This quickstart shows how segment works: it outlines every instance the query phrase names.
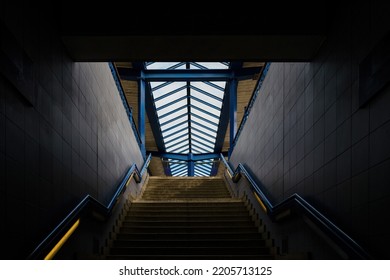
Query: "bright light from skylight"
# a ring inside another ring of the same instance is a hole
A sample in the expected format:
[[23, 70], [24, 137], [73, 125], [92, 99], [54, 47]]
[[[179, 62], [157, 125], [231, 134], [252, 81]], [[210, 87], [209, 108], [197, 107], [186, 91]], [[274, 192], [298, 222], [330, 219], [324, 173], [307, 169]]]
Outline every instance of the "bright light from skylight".
[[[210, 153], [214, 152], [216, 139], [220, 117], [226, 82], [192, 81], [169, 81], [165, 82], [150, 82], [154, 103], [157, 113], [165, 147], [166, 152], [170, 153], [189, 154], [187, 153], [197, 154]], [[225, 62], [149, 62], [145, 64], [147, 70], [171, 70], [173, 71], [181, 69], [229, 69], [229, 63]], [[170, 169], [172, 176], [188, 176], [188, 162], [173, 160], [168, 160]], [[195, 162], [194, 176], [210, 176], [213, 164], [212, 160]]]

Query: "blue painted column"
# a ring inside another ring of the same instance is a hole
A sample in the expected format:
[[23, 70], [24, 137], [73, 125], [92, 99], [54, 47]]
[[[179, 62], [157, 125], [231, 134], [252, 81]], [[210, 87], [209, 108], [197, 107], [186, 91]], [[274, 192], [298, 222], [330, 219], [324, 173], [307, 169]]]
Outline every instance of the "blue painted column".
[[192, 153], [191, 152], [188, 156], [188, 176], [189, 176], [193, 177], [194, 175], [194, 158]]
[[141, 152], [144, 158], [145, 158], [146, 154], [145, 141], [145, 124], [146, 114], [145, 105], [145, 101], [146, 83], [144, 77], [143, 79], [143, 74], [141, 71], [141, 76], [139, 80], [139, 84], [138, 107], [138, 129], [141, 142]]
[[237, 130], [237, 80], [235, 79], [231, 79], [229, 85], [229, 104], [230, 108], [229, 109], [230, 129], [230, 140], [229, 157], [229, 159], [232, 151], [233, 143]]

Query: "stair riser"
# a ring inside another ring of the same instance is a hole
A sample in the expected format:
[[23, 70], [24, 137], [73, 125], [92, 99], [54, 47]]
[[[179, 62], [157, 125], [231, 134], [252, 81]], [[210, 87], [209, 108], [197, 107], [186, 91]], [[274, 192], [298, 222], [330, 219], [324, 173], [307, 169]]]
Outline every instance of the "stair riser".
[[230, 247], [256, 248], [265, 247], [265, 241], [261, 239], [256, 239], [254, 240], [192, 240], [188, 241], [166, 240], [162, 241], [154, 240], [139, 240], [135, 241], [119, 240], [114, 241], [113, 246], [116, 247], [150, 247], [154, 248], [163, 247], [167, 247], [169, 243], [169, 247], [226, 247], [228, 243]]
[[131, 206], [129, 211], [152, 211], [150, 210], [157, 211], [200, 211], [198, 210], [205, 211], [247, 211], [245, 207], [241, 206], [206, 206], [193, 207], [183, 206], [184, 207], [176, 206], [166, 206], [168, 207], [151, 205], [149, 206]]
[[219, 215], [212, 216], [208, 215], [200, 216], [148, 216], [143, 216], [141, 215], [137, 216], [133, 215], [135, 216], [128, 216], [124, 218], [124, 221], [132, 221], [155, 222], [178, 222], [199, 221], [210, 222], [227, 221], [231, 222], [232, 221], [241, 221], [239, 222], [248, 221], [252, 221], [250, 217], [243, 215], [241, 216], [237, 215], [232, 218], [232, 216], [217, 216]]
[[117, 233], [117, 240], [165, 240], [163, 241], [172, 240], [184, 240], [188, 241], [195, 240], [208, 240], [212, 239], [217, 240], [233, 240], [231, 239], [244, 240], [258, 239], [261, 237], [259, 233], [228, 233], [223, 233], [188, 233], [184, 234], [172, 233]]
[[222, 179], [198, 179], [190, 178], [186, 179], [178, 178], [173, 179], [158, 177], [151, 177], [142, 198], [131, 204], [126, 214], [121, 220], [121, 227], [117, 230], [107, 259], [219, 259], [269, 259], [273, 258], [259, 230], [255, 225], [244, 203], [232, 198]]
[[131, 227], [123, 227], [120, 229], [120, 233], [157, 233], [161, 234], [166, 233], [178, 234], [195, 233], [221, 233], [219, 234], [228, 233], [255, 233], [259, 231], [253, 227], [248, 228], [246, 227], [228, 228], [224, 227], [218, 228], [191, 227], [187, 228], [166, 228], [168, 227], [160, 228], [145, 228], [137, 227], [139, 228]]
[[187, 198], [227, 198], [231, 197], [227, 194], [218, 194], [212, 193], [214, 194], [168, 194], [164, 195], [158, 194], [144, 194], [142, 198], [142, 199], [149, 200], [153, 199], [160, 200], [176, 199]]
[[190, 248], [186, 247], [178, 248], [169, 248], [171, 247], [163, 248], [140, 248], [135, 247], [131, 248], [112, 248], [109, 252], [113, 255], [121, 255], [136, 254], [141, 256], [144, 255], [150, 255], [154, 254], [161, 255], [184, 255], [188, 254], [193, 255], [211, 255], [215, 254], [222, 255], [249, 255], [268, 254], [270, 253], [268, 248], [244, 248], [220, 247]]
[[208, 202], [190, 202], [192, 201], [186, 202], [138, 202], [140, 201], [132, 203], [132, 207], [154, 206], [169, 207], [222, 207], [234, 207], [232, 206], [238, 207], [240, 206], [245, 207], [245, 204], [242, 202], [214, 202], [216, 201]]
[[222, 216], [229, 216], [233, 218], [234, 217], [239, 216], [243, 216], [244, 212], [237, 212], [233, 211], [229, 213], [230, 212], [223, 212], [225, 211], [218, 212], [216, 211], [211, 213], [206, 211], [196, 211], [190, 212], [188, 211], [184, 212], [176, 211], [172, 212], [172, 211], [168, 212], [168, 211], [163, 212], [153, 211], [135, 211], [126, 215], [126, 218], [129, 218], [133, 216], [154, 217], [189, 217], [189, 218], [193, 216], [204, 216], [205, 218], [209, 217]]
[[223, 226], [227, 227], [232, 225], [233, 224], [238, 227], [249, 227], [253, 225], [253, 223], [249, 221], [236, 221], [232, 222], [228, 221], [212, 221], [208, 222], [202, 221], [193, 221], [187, 220], [189, 221], [173, 222], [168, 222], [164, 221], [160, 222], [147, 222], [143, 221], [129, 222], [125, 222], [121, 225], [127, 227], [157, 227], [155, 228], [164, 227], [187, 227], [194, 226], [192, 227], [213, 226]]

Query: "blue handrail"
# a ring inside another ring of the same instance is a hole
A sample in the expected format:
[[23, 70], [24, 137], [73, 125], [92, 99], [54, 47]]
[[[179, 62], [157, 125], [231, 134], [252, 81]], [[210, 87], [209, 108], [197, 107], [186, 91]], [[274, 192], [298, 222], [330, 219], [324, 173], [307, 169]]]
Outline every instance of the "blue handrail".
[[252, 189], [259, 198], [266, 209], [266, 212], [273, 221], [277, 215], [289, 209], [293, 206], [297, 206], [318, 226], [337, 244], [342, 247], [351, 258], [364, 259], [372, 259], [372, 257], [355, 241], [307, 201], [296, 193], [293, 194], [279, 203], [275, 205], [272, 204], [255, 180], [253, 175], [248, 171], [243, 164], [239, 163], [237, 167], [234, 171], [223, 155], [220, 153], [220, 159], [225, 166], [233, 182], [237, 183], [243, 174], [250, 184]]
[[133, 115], [132, 108], [130, 108], [126, 100], [125, 94], [122, 85], [120, 81], [119, 74], [118, 74], [115, 66], [113, 62], [109, 62], [109, 67], [111, 71], [113, 77], [120, 96], [127, 115], [130, 123], [132, 127], [135, 137], [140, 148], [141, 148], [142, 142], [140, 137], [139, 132], [135, 124], [135, 119], [134, 121]]
[[88, 207], [92, 207], [93, 209], [106, 217], [110, 216], [117, 202], [125, 190], [128, 182], [133, 175], [136, 182], [140, 183], [145, 172], [146, 172], [152, 156], [150, 153], [144, 162], [141, 172], [135, 163], [127, 170], [118, 187], [108, 205], [106, 206], [90, 195], [86, 195], [69, 213], [47, 236], [34, 250], [28, 257], [28, 259], [42, 259], [43, 257], [49, 250], [56, 243], [81, 215]]

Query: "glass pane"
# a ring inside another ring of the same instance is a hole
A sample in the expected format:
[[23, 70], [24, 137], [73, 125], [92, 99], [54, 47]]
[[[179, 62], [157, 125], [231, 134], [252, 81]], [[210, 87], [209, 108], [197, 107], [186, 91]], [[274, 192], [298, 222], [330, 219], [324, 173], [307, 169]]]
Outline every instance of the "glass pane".
[[[154, 98], [158, 98], [178, 89], [184, 87], [182, 86], [186, 86], [186, 83], [184, 82], [174, 82], [172, 83], [166, 85], [166, 86], [153, 90], [153, 96]], [[185, 92], [186, 92], [185, 88], [184, 91]]]
[[209, 93], [221, 99], [223, 98], [223, 93], [222, 89], [217, 89], [217, 88], [203, 82], [191, 82], [191, 85], [196, 87], [197, 88]]
[[191, 88], [191, 96], [197, 97], [197, 98], [206, 102], [220, 109], [222, 105], [222, 102], [215, 99], [199, 92]]

